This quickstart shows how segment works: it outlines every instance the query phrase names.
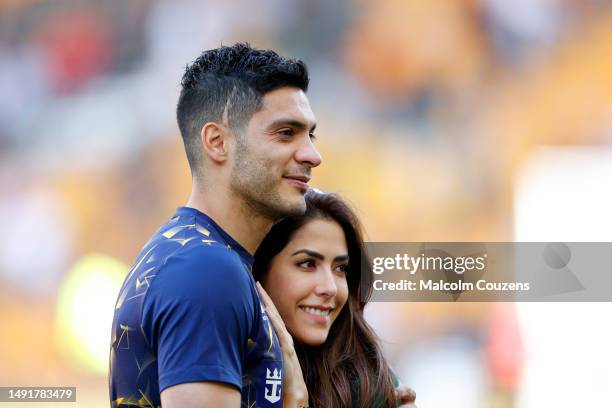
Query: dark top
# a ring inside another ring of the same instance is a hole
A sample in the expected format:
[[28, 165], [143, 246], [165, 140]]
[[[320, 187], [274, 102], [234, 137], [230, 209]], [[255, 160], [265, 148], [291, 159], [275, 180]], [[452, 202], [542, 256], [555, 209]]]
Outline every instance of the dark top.
[[251, 272], [253, 257], [207, 216], [194, 208], [180, 207], [172, 218], [158, 230], [144, 247], [126, 278], [118, 297], [113, 321], [109, 379], [111, 407], [160, 407], [160, 391], [174, 385], [190, 382], [210, 381], [231, 384], [242, 392], [242, 407], [282, 407], [282, 355], [277, 337], [259, 299]]

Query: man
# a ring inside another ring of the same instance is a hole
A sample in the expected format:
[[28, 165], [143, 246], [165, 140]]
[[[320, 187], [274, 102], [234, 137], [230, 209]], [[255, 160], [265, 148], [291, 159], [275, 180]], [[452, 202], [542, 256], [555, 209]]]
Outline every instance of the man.
[[177, 111], [177, 117], [193, 179], [191, 195], [186, 207], [179, 207], [175, 215], [159, 229], [142, 250], [121, 289], [115, 309], [110, 360], [110, 395], [112, 407], [239, 407], [277, 407], [300, 404], [307, 405], [307, 401], [282, 401], [283, 364], [279, 343], [258, 297], [250, 271], [255, 250], [274, 222], [283, 217], [305, 211], [304, 196], [312, 169], [321, 163], [321, 158], [313, 144], [315, 119], [305, 94], [309, 80], [306, 66], [300, 61], [286, 59], [269, 50], [256, 50], [244, 44], [205, 51], [184, 73]]

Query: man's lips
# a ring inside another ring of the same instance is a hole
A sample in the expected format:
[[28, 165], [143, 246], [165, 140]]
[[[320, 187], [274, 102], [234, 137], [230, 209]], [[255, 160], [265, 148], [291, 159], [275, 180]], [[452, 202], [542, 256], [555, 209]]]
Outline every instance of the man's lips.
[[302, 188], [308, 188], [308, 183], [310, 179], [311, 178], [307, 176], [295, 175], [290, 175], [282, 177], [285, 179], [290, 183]]
[[284, 178], [296, 180], [306, 183], [307, 183], [310, 181], [310, 177], [309, 176], [297, 175], [285, 175]]

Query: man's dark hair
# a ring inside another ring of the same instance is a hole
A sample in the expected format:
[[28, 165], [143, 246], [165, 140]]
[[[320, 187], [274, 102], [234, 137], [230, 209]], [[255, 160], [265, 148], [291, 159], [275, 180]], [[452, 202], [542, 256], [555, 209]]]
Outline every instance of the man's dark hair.
[[248, 124], [253, 114], [261, 109], [264, 95], [269, 92], [282, 87], [289, 86], [298, 88], [306, 92], [308, 87], [309, 79], [306, 65], [300, 60], [287, 59], [270, 50], [252, 49], [248, 43], [238, 43], [232, 46], [227, 46], [205, 51], [191, 64], [187, 66], [181, 82], [182, 88], [177, 107], [177, 120], [184, 142], [187, 156], [192, 172], [195, 177], [201, 158], [200, 132], [204, 124], [211, 121], [219, 122], [223, 120], [223, 115], [226, 108], [229, 127], [237, 134]]

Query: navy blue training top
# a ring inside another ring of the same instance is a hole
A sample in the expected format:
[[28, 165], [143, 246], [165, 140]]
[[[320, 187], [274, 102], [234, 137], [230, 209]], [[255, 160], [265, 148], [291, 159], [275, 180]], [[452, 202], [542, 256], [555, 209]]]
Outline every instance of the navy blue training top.
[[282, 387], [283, 369], [281, 349], [276, 335], [259, 299], [251, 272], [253, 257], [206, 215], [193, 208], [179, 207], [175, 215], [159, 229], [144, 247], [126, 278], [119, 294], [113, 319], [109, 379], [111, 407], [161, 407], [160, 392], [166, 388], [182, 383], [208, 381], [231, 384], [241, 391], [243, 407], [282, 407]]

